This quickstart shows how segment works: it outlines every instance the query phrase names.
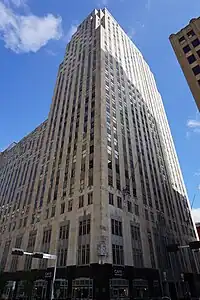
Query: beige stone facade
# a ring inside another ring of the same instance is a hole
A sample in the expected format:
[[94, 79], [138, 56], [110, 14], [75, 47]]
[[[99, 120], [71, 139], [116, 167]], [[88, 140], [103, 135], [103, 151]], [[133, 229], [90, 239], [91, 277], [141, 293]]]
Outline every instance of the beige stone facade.
[[[156, 86], [152, 72], [139, 51], [108, 11], [104, 10], [94, 10], [80, 25], [67, 46], [65, 57], [59, 68], [56, 85], [48, 119], [35, 130], [12, 148], [0, 153], [0, 264], [3, 271], [12, 271], [47, 267], [47, 262], [22, 258], [15, 259], [11, 257], [11, 247], [23, 248], [28, 251], [39, 251], [58, 254], [58, 268], [74, 265], [82, 266], [102, 261], [109, 264], [133, 266], [143, 268], [166, 268], [166, 244], [173, 241], [184, 243], [196, 238], [188, 200], [173, 142], [161, 98]], [[182, 269], [192, 271], [187, 257], [182, 255]]]
[[187, 81], [194, 98], [196, 102], [198, 108], [200, 111], [200, 18], [195, 18], [190, 21], [188, 25], [175, 34], [170, 34], [170, 41], [183, 72]]

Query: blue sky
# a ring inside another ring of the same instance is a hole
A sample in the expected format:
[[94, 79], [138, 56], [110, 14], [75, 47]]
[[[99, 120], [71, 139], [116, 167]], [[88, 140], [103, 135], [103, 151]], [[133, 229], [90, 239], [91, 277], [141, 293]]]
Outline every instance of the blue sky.
[[171, 47], [168, 38], [170, 34], [175, 32], [187, 24], [190, 19], [197, 16], [200, 11], [200, 0], [193, 0], [189, 5], [187, 0], [60, 0], [0, 0], [0, 68], [1, 72], [0, 81], [0, 150], [4, 148], [14, 141], [18, 141], [31, 131], [47, 117], [54, 87], [58, 66], [62, 60], [67, 42], [78, 24], [95, 8], [106, 6], [140, 49], [155, 75], [159, 91], [161, 92], [181, 166], [191, 202], [195, 194], [194, 208], [199, 209], [194, 212], [196, 219], [200, 220], [200, 191], [198, 187], [200, 183], [200, 162], [199, 158], [200, 138], [200, 116], [186, 82]]

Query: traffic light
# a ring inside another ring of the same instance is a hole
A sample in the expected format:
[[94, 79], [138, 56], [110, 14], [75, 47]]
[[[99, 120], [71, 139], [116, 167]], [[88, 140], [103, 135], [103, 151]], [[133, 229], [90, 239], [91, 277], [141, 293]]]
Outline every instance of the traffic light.
[[190, 242], [189, 245], [190, 249], [195, 250], [196, 250], [200, 249], [200, 241], [192, 241], [194, 242]]
[[178, 244], [169, 244], [171, 245], [167, 245], [166, 249], [167, 247], [167, 252], [171, 253], [172, 252], [176, 253], [177, 251], [178, 253], [180, 245]]
[[43, 257], [43, 253], [38, 252], [34, 252], [32, 255], [33, 259], [34, 258], [42, 259]]
[[24, 256], [22, 255], [24, 255], [24, 251], [22, 249], [14, 248], [12, 250], [12, 255]]

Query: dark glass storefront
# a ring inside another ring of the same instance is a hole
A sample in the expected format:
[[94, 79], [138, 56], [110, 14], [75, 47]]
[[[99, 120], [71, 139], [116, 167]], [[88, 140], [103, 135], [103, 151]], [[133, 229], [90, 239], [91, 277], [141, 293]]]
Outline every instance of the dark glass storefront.
[[[70, 299], [75, 300], [100, 300], [104, 299], [117, 300], [145, 299], [158, 298], [162, 296], [162, 289], [160, 285], [159, 271], [152, 269], [137, 269], [133, 267], [117, 267], [107, 264], [102, 265], [98, 264], [92, 264], [89, 266], [80, 267], [72, 266], [65, 268], [58, 268], [56, 274], [56, 279], [54, 287], [54, 299], [59, 300]], [[46, 270], [34, 270], [27, 272], [3, 273], [0, 278], [1, 293], [1, 299], [35, 300], [45, 300], [50, 299], [53, 273], [53, 269]], [[192, 284], [192, 279], [190, 275], [190, 284]]]

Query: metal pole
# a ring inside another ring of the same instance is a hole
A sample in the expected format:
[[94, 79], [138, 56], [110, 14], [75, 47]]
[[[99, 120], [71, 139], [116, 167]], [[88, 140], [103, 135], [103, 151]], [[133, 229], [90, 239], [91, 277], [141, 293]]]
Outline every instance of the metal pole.
[[54, 296], [54, 286], [56, 275], [57, 261], [57, 257], [56, 255], [54, 267], [54, 272], [52, 281], [51, 296], [50, 300], [53, 300]]

